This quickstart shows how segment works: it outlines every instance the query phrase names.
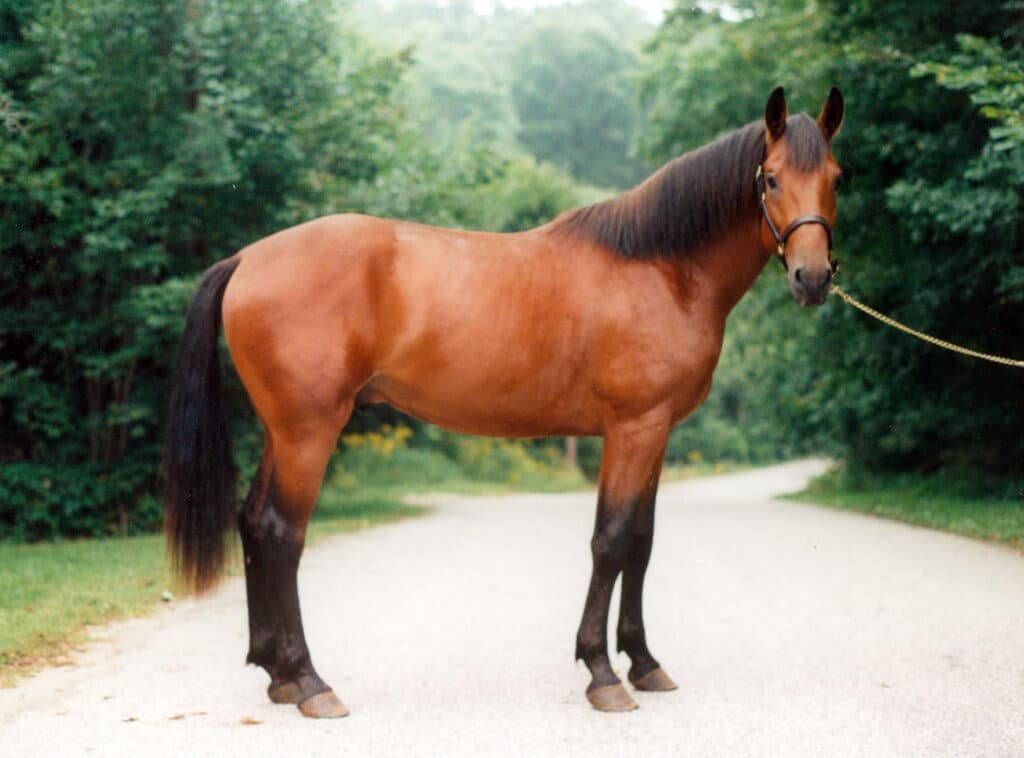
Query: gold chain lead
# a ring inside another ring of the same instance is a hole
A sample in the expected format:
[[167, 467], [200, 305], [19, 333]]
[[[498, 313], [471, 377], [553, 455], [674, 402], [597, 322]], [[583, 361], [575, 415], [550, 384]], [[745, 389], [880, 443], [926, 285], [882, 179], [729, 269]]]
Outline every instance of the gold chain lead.
[[1001, 364], [1020, 368], [1024, 368], [1024, 360], [1017, 360], [1001, 356], [971, 350], [913, 329], [875, 310], [861, 302], [844, 291], [837, 285], [833, 284], [831, 291], [847, 303], [885, 324], [939, 347], [965, 355]]

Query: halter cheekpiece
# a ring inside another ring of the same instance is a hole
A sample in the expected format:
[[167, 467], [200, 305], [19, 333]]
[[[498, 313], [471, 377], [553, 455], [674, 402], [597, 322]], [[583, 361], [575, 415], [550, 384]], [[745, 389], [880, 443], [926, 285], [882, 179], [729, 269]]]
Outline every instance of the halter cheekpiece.
[[772, 220], [767, 207], [766, 198], [766, 181], [763, 163], [758, 165], [755, 177], [755, 181], [761, 212], [777, 244], [776, 253], [784, 267], [788, 272], [788, 265], [785, 258], [785, 244], [792, 233], [802, 225], [811, 224], [819, 224], [824, 228], [828, 241], [828, 247], [829, 261], [833, 274], [838, 271], [838, 262], [833, 256], [833, 235], [832, 228], [827, 219], [821, 215], [813, 214], [799, 216], [787, 225], [780, 233]]

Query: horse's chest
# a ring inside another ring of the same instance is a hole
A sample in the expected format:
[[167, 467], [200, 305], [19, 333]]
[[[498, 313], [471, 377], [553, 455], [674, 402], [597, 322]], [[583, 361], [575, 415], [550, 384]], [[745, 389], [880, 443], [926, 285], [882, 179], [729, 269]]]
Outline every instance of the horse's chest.
[[675, 330], [622, 342], [617, 350], [606, 352], [597, 373], [596, 391], [614, 410], [639, 412], [662, 407], [676, 420], [686, 417], [701, 404], [707, 396], [721, 349], [721, 335], [713, 331], [699, 332], [695, 331], [681, 332]]

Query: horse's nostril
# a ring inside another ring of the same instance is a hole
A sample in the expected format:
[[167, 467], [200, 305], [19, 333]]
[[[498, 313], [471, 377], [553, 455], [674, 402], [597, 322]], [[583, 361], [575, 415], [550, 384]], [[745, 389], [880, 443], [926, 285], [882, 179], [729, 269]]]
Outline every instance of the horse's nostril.
[[804, 268], [797, 268], [794, 274], [795, 279], [798, 283], [803, 284], [802, 273]]
[[833, 278], [833, 272], [830, 268], [826, 273], [823, 283], [823, 286], [828, 286]]

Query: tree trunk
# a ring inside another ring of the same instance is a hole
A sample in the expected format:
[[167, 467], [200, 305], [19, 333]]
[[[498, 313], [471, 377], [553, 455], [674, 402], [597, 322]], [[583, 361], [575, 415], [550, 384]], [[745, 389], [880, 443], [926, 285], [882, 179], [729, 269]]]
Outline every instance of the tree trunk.
[[579, 467], [578, 458], [578, 441], [576, 437], [565, 437], [565, 457], [567, 466], [574, 469]]

